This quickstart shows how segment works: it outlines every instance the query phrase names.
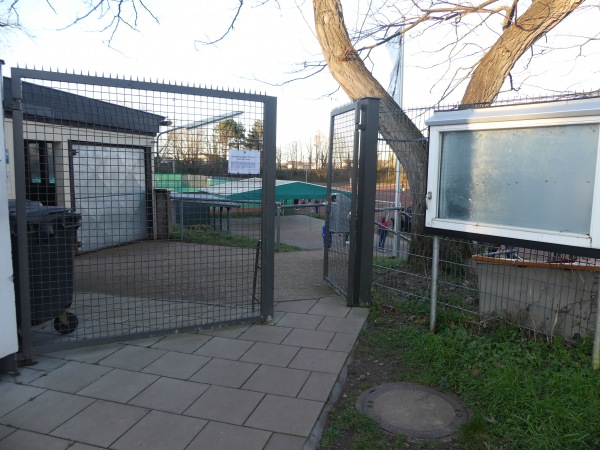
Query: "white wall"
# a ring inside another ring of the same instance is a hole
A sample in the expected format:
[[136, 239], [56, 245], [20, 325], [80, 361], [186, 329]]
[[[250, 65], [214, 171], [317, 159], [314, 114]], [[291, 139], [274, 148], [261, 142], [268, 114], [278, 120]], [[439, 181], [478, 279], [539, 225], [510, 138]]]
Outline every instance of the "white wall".
[[[4, 127], [0, 125], [0, 142], [3, 146], [0, 156], [0, 358], [17, 352], [18, 348], [15, 299], [11, 253], [11, 247], [10, 232], [8, 212], [8, 198], [7, 185], [10, 183], [7, 177], [6, 162], [8, 155], [8, 147], [5, 142]], [[0, 124], [4, 124], [3, 117], [3, 109], [0, 107]], [[2, 78], [0, 73], [0, 93], [3, 92], [2, 87]]]
[[[55, 163], [57, 206], [71, 207], [69, 163], [68, 149], [71, 141], [83, 142], [91, 144], [130, 147], [154, 147], [154, 137], [134, 135], [126, 133], [101, 130], [95, 130], [91, 128], [81, 128], [24, 121], [23, 125], [24, 139], [53, 142], [55, 146]], [[8, 174], [8, 198], [16, 199], [15, 188], [13, 129], [13, 120], [8, 118], [3, 121], [9, 155]]]

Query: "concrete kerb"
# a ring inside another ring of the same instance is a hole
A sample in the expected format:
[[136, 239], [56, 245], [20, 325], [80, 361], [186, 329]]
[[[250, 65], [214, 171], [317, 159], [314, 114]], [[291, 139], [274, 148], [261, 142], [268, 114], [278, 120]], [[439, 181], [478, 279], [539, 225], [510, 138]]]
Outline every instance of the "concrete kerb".
[[[331, 393], [320, 414], [302, 450], [315, 450], [318, 446], [330, 412], [339, 398], [344, 384], [347, 378], [349, 364], [352, 362], [354, 353], [358, 345], [358, 336], [352, 349], [349, 353], [344, 364], [332, 389]], [[363, 327], [361, 328], [361, 332], [365, 330], [367, 326], [367, 321], [365, 321]]]

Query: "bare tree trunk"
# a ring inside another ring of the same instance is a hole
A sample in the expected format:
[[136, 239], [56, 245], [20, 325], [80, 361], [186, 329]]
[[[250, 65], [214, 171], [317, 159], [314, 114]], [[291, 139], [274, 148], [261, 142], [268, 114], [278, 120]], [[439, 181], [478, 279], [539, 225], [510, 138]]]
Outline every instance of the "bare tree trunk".
[[[413, 244], [412, 253], [428, 254], [424, 239], [418, 239], [424, 227], [426, 176], [428, 149], [421, 133], [366, 67], [350, 41], [344, 21], [341, 0], [313, 0], [316, 33], [326, 62], [333, 77], [352, 100], [369, 97], [381, 99], [381, 112], [379, 121], [380, 133], [394, 151], [407, 173], [413, 198]], [[491, 102], [496, 98], [505, 79], [520, 57], [541, 37], [559, 23], [571, 12], [582, 4], [584, 0], [534, 0], [528, 10], [507, 27], [494, 45], [483, 56], [473, 73], [463, 98], [463, 104]]]
[[[332, 75], [352, 100], [370, 97], [380, 99], [379, 132], [393, 150], [406, 170], [413, 198], [413, 210], [416, 214], [413, 219], [412, 228], [413, 237], [423, 234], [424, 224], [426, 173], [428, 149], [421, 132], [369, 71], [355, 50], [351, 43], [344, 23], [340, 0], [314, 0], [315, 20], [317, 36], [321, 45], [324, 57]], [[419, 240], [413, 239], [416, 245]]]
[[520, 57], [539, 39], [561, 22], [568, 15], [582, 4], [584, 0], [534, 0], [529, 9], [504, 30], [496, 42], [482, 57], [472, 75], [462, 100], [462, 104], [488, 103], [493, 101], [498, 94], [504, 81]]

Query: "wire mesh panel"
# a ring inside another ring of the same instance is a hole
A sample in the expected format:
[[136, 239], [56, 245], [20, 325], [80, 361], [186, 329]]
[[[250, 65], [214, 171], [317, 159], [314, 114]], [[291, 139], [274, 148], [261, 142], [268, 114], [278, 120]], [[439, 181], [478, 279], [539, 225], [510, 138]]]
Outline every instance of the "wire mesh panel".
[[[596, 259], [509, 245], [501, 242], [487, 242], [441, 237], [437, 299], [439, 304], [471, 314], [474, 321], [498, 319], [516, 324], [534, 334], [557, 335], [572, 339], [592, 333], [595, 321], [600, 265]], [[399, 113], [382, 112], [382, 122], [394, 125], [382, 130], [378, 151], [376, 218], [379, 223], [383, 218], [388, 224], [384, 246], [376, 246], [373, 267], [373, 284], [387, 301], [430, 302], [431, 284], [432, 236], [423, 234], [426, 190], [424, 182], [428, 160], [420, 157], [426, 149], [427, 128], [424, 121], [433, 114], [434, 108], [410, 109]], [[379, 244], [377, 235], [384, 228], [377, 222], [374, 226], [374, 243]], [[531, 102], [553, 99], [530, 99]]]
[[347, 298], [348, 294], [352, 214], [352, 177], [354, 173], [355, 144], [355, 109], [352, 107], [338, 114], [332, 114], [330, 136], [330, 144], [328, 170], [328, 192], [331, 192], [328, 205], [326, 222], [322, 232], [325, 248], [325, 267], [324, 271], [325, 279], [343, 296]]
[[373, 180], [376, 172], [376, 157], [379, 99], [362, 99], [352, 105], [333, 111], [331, 121], [328, 178], [329, 203], [326, 223], [323, 229], [323, 237], [325, 248], [325, 279], [346, 298], [348, 306], [356, 306], [370, 302], [372, 251], [370, 226], [373, 219], [375, 192]]
[[275, 99], [266, 96], [152, 83], [13, 69], [12, 92], [17, 101], [10, 118], [15, 126], [11, 191], [14, 202], [14, 245], [18, 260], [14, 272], [21, 275], [19, 296], [25, 348], [62, 348], [124, 337], [245, 321], [258, 321], [272, 314], [273, 208], [263, 208], [263, 203], [274, 203]]

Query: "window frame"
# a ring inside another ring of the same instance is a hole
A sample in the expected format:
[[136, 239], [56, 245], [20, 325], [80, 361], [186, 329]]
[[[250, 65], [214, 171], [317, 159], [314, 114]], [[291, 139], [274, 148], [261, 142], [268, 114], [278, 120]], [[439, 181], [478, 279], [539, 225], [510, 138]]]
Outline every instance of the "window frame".
[[596, 147], [596, 162], [589, 234], [527, 228], [497, 224], [480, 223], [475, 220], [459, 220], [439, 217], [440, 203], [440, 187], [442, 148], [442, 136], [445, 131], [470, 131], [532, 128], [581, 124], [600, 124], [600, 99], [581, 100], [496, 107], [437, 112], [426, 122], [429, 127], [429, 153], [427, 187], [427, 206], [425, 222], [425, 232], [468, 238], [483, 238], [489, 241], [543, 244], [544, 248], [553, 246], [586, 249], [600, 249], [600, 218], [595, 218], [600, 212], [600, 134]]

